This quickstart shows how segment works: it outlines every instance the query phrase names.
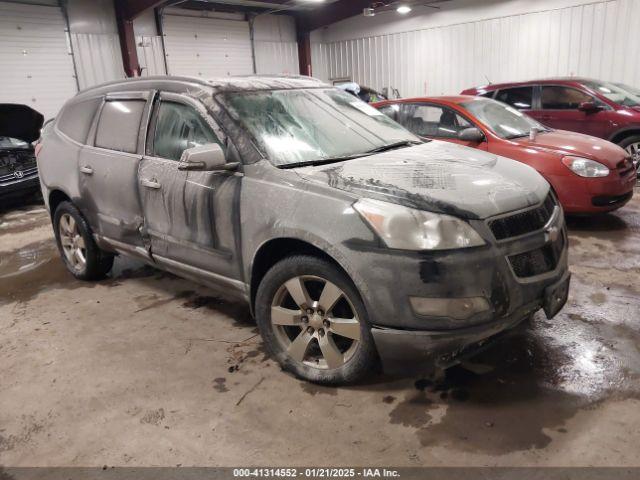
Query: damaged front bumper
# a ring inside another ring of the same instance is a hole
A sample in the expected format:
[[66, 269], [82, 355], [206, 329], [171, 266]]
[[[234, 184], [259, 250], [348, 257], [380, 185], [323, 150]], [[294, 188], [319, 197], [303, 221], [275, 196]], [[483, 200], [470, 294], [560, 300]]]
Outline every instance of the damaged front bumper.
[[447, 368], [456, 364], [464, 357], [476, 352], [488, 342], [493, 340], [512, 330], [538, 310], [547, 307], [547, 303], [553, 303], [552, 309], [547, 315], [552, 317], [566, 302], [571, 273], [566, 271], [559, 281], [549, 287], [545, 297], [518, 308], [505, 317], [484, 324], [448, 330], [422, 331], [385, 328], [372, 328], [372, 334], [385, 372], [393, 374], [425, 374], [437, 368]]
[[436, 367], [445, 367], [455, 362], [456, 355], [511, 329], [540, 309], [544, 309], [548, 318], [554, 317], [566, 303], [570, 279], [567, 257], [568, 238], [561, 208], [557, 206], [545, 226], [533, 232], [498, 240], [490, 228], [491, 220], [471, 222], [488, 243], [483, 247], [442, 252], [424, 252], [412, 254], [397, 252], [376, 252], [377, 259], [364, 271], [368, 285], [385, 285], [385, 289], [376, 289], [376, 295], [365, 295], [375, 343], [385, 371], [389, 373], [425, 373]]

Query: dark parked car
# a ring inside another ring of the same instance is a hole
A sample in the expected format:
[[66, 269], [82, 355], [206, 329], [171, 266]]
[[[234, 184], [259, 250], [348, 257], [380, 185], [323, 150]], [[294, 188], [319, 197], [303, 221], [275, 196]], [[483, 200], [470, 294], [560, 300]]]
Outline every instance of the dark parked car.
[[26, 105], [12, 104], [0, 104], [0, 198], [4, 198], [32, 193], [38, 191], [40, 187], [34, 149], [31, 143], [39, 138], [44, 119], [42, 115]]
[[602, 138], [617, 144], [626, 150], [632, 156], [637, 167], [640, 160], [640, 96], [615, 84], [586, 78], [558, 78], [525, 82], [494, 84], [465, 90], [461, 94], [470, 95], [479, 95], [501, 101], [526, 112], [530, 116], [544, 124], [553, 128], [578, 132]]
[[60, 254], [68, 270], [79, 279], [92, 280], [109, 273], [115, 253], [138, 257], [150, 264], [202, 283], [249, 302], [268, 351], [284, 368], [305, 379], [331, 384], [354, 381], [371, 371], [379, 357], [387, 370], [427, 368], [427, 363], [510, 329], [542, 307], [551, 319], [566, 302], [570, 276], [567, 265], [567, 238], [563, 212], [548, 184], [534, 169], [513, 160], [446, 142], [424, 142], [374, 108], [347, 93], [311, 79], [267, 77], [229, 78], [207, 82], [196, 79], [161, 77], [111, 83], [80, 93], [65, 105], [53, 124], [44, 130], [38, 160], [46, 203], [50, 211]]

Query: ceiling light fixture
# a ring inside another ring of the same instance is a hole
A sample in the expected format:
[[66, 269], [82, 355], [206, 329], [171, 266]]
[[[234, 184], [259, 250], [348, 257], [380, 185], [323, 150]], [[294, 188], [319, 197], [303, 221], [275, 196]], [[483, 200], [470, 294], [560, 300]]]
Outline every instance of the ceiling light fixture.
[[405, 5], [401, 5], [397, 8], [397, 12], [400, 14], [407, 14], [411, 12], [412, 10], [410, 6]]

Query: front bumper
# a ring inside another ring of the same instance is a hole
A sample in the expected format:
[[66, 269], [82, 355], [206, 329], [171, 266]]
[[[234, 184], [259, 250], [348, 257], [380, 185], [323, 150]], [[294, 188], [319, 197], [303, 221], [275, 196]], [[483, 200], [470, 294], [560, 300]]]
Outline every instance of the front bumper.
[[[499, 241], [494, 237], [488, 221], [471, 221], [474, 227], [486, 241], [486, 246], [443, 252], [392, 252], [382, 249], [371, 253], [376, 256], [360, 271], [370, 289], [363, 294], [372, 326], [372, 332], [385, 371], [392, 372], [398, 370], [406, 373], [438, 362], [439, 358], [458, 351], [494, 336], [517, 325], [520, 321], [545, 306], [545, 299], [549, 300], [549, 289], [569, 280], [567, 253], [568, 239], [562, 211], [558, 205], [548, 222], [540, 230]], [[489, 309], [470, 314], [467, 318], [416, 314], [411, 305], [410, 297], [441, 299], [453, 298], [458, 299], [484, 298]], [[543, 252], [552, 247], [556, 256], [553, 268], [537, 271], [537, 252]], [[548, 309], [551, 317], [565, 304], [566, 296]]]
[[[520, 307], [507, 316], [485, 324], [460, 329], [436, 331], [421, 331], [401, 330], [386, 328], [373, 328], [372, 332], [378, 353], [383, 363], [384, 372], [392, 374], [425, 374], [436, 368], [447, 368], [456, 364], [461, 358], [474, 352], [486, 343], [498, 337], [515, 328], [532, 314], [543, 307], [544, 301], [540, 299]], [[570, 274], [568, 270], [558, 283], [564, 283], [568, 286], [570, 279]]]

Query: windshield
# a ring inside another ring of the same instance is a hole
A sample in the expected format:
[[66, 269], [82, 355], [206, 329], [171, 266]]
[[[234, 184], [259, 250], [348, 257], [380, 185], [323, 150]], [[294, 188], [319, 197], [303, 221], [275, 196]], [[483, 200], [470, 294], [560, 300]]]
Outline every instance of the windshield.
[[234, 118], [248, 130], [265, 156], [276, 166], [294, 165], [360, 156], [391, 145], [413, 142], [422, 143], [417, 137], [379, 111], [346, 92], [332, 88], [233, 93], [225, 95], [223, 101]]
[[590, 81], [588, 82], [584, 82], [584, 85], [597, 92], [611, 101], [617, 104], [631, 107], [640, 105], [640, 97], [637, 95], [612, 83], [604, 82], [596, 82]]
[[502, 138], [509, 139], [527, 136], [533, 127], [537, 128], [540, 131], [548, 131], [548, 129], [538, 122], [524, 113], [517, 110], [503, 103], [490, 99], [478, 98], [461, 105], [495, 133]]
[[0, 148], [10, 149], [17, 148], [28, 148], [29, 144], [25, 141], [10, 137], [4, 137], [0, 136]]
[[634, 95], [640, 97], [640, 88], [620, 83], [617, 83], [616, 86], [624, 90], [625, 90]]

